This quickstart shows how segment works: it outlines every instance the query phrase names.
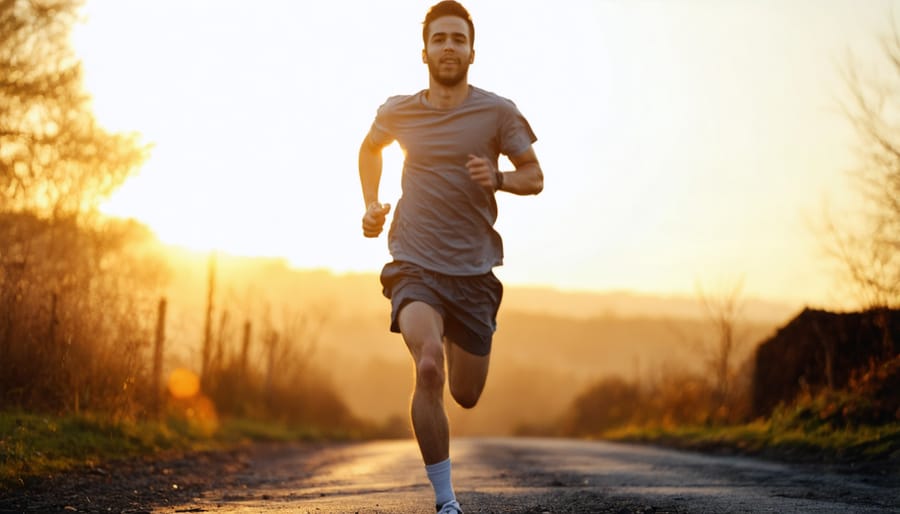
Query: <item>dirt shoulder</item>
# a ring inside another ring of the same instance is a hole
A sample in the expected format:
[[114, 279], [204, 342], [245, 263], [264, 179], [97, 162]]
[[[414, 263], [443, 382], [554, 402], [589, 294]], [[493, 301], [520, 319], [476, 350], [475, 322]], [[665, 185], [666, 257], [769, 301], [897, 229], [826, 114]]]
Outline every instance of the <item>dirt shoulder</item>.
[[300, 452], [312, 451], [316, 444], [258, 443], [224, 451], [172, 453], [159, 458], [149, 457], [108, 462], [92, 468], [82, 468], [50, 477], [29, 479], [24, 486], [0, 491], [0, 514], [24, 512], [59, 513], [83, 512], [88, 513], [144, 513], [160, 507], [185, 504], [208, 489], [233, 485], [240, 473], [253, 462], [284, 451]]

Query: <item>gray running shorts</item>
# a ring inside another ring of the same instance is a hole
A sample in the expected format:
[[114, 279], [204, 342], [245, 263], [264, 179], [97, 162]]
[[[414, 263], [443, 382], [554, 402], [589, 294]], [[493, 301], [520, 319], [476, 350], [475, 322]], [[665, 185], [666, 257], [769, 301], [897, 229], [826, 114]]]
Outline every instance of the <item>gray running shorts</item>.
[[421, 301], [433, 307], [444, 318], [444, 337], [471, 354], [482, 356], [490, 354], [493, 334], [496, 329], [496, 317], [503, 294], [503, 286], [492, 272], [474, 276], [453, 276], [430, 271], [410, 262], [394, 261], [385, 265], [380, 276], [384, 295], [391, 300], [392, 309], [390, 330], [399, 334], [398, 316], [403, 306], [414, 301]]

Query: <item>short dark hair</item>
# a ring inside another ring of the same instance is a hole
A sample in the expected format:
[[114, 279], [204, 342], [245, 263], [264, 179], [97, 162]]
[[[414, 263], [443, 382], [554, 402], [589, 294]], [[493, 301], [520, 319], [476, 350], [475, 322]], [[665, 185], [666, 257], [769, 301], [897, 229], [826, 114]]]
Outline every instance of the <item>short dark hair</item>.
[[444, 0], [432, 6], [427, 13], [423, 25], [422, 37], [424, 44], [427, 48], [429, 24], [436, 19], [445, 16], [454, 16], [464, 19], [468, 25], [469, 31], [470, 47], [474, 47], [475, 31], [473, 22], [470, 14], [460, 3], [453, 0]]

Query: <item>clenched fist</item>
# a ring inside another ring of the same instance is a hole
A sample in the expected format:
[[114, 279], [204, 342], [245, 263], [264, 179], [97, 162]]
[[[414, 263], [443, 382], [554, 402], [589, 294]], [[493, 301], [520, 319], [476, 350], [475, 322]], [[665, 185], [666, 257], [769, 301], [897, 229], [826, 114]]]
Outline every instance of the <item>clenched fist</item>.
[[390, 210], [390, 204], [381, 204], [377, 202], [372, 202], [368, 207], [366, 212], [362, 220], [363, 233], [365, 237], [374, 238], [379, 236], [382, 232], [386, 217]]
[[477, 156], [469, 153], [466, 166], [470, 174], [471, 179], [478, 184], [487, 189], [495, 191], [500, 187], [498, 170], [494, 164], [486, 158]]

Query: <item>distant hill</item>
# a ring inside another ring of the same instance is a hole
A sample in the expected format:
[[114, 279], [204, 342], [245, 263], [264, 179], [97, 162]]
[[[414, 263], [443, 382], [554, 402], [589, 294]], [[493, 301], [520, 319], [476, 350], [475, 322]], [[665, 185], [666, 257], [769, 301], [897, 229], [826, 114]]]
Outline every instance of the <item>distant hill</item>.
[[[336, 274], [326, 269], [295, 269], [283, 259], [233, 257], [220, 255], [217, 260], [223, 291], [238, 296], [277, 297], [292, 298], [294, 302], [314, 302], [334, 310], [342, 315], [355, 316], [365, 313], [382, 312], [386, 301], [381, 294], [381, 287], [377, 273], [348, 273]], [[697, 297], [641, 294], [627, 291], [598, 292], [561, 290], [550, 287], [518, 286], [506, 283], [502, 307], [503, 311], [516, 311], [577, 318], [606, 317], [705, 318], [705, 313]], [[757, 322], [781, 323], [796, 314], [803, 307], [756, 298], [745, 298], [742, 312], [743, 318]], [[178, 256], [174, 261], [180, 286], [205, 291], [207, 255], [176, 250]]]
[[[457, 434], [477, 435], [508, 434], [520, 426], [543, 424], [562, 414], [571, 401], [589, 385], [605, 376], [616, 375], [625, 379], [654, 382], [688, 371], [702, 371], [702, 362], [709, 357], [710, 326], [702, 320], [625, 317], [602, 317], [578, 319], [508, 310], [499, 316], [487, 387], [478, 407], [468, 412], [447, 402]], [[337, 383], [343, 385], [347, 400], [356, 412], [374, 418], [388, 414], [405, 417], [413, 379], [411, 363], [400, 336], [387, 333], [386, 317], [356, 319], [351, 323], [327, 327], [323, 334], [329, 342], [322, 344], [322, 362], [330, 363]], [[746, 323], [738, 326], [740, 339], [743, 343], [736, 364], [749, 357], [757, 342], [771, 336], [775, 328], [772, 324]]]
[[[569, 292], [547, 288], [506, 286], [488, 384], [480, 406], [470, 411], [450, 407], [455, 434], [507, 434], [524, 424], [538, 424], [562, 413], [576, 394], [593, 381], [610, 374], [645, 380], [686, 369], [699, 370], [699, 362], [705, 357], [704, 342], [710, 339], [710, 329], [698, 300], [685, 297], [661, 297], [620, 292]], [[293, 318], [306, 320], [298, 342], [312, 348], [314, 363], [326, 370], [356, 414], [378, 421], [407, 416], [412, 377], [411, 361], [400, 336], [388, 332], [389, 302], [382, 296], [377, 273], [334, 274], [326, 270], [299, 270], [278, 259], [249, 259], [219, 255], [216, 260], [215, 312], [227, 311], [234, 322], [230, 329], [230, 345], [236, 345], [237, 323], [245, 319], [277, 330]], [[172, 312], [170, 365], [197, 366], [207, 288], [208, 256], [188, 252], [174, 253], [169, 298]], [[753, 299], [748, 301], [739, 331], [744, 341], [744, 355], [748, 355], [756, 343], [771, 335], [775, 327], [796, 314], [789, 307]]]
[[[689, 319], [704, 318], [705, 313], [697, 297], [681, 296], [664, 296], [634, 293], [626, 291], [602, 292], [578, 291], [567, 291], [550, 288], [522, 287], [511, 285], [506, 288], [503, 305], [505, 309], [527, 312], [539, 312], [561, 316], [581, 318], [598, 317], [631, 317], [684, 318]], [[781, 303], [751, 298], [744, 301], [743, 318], [759, 322], [781, 322], [796, 313], [796, 307]]]

